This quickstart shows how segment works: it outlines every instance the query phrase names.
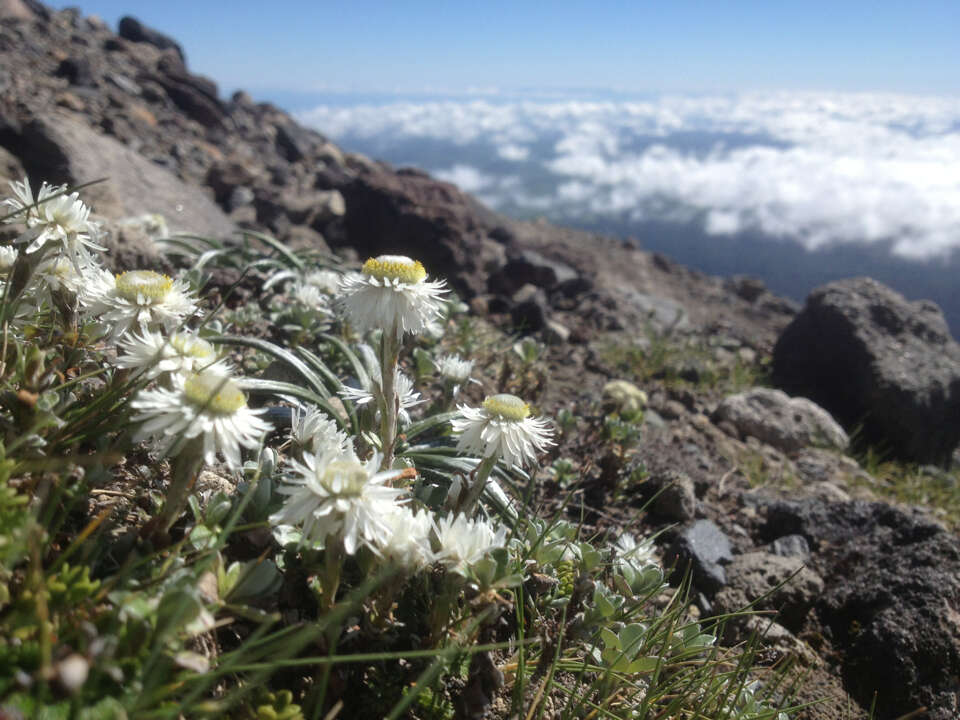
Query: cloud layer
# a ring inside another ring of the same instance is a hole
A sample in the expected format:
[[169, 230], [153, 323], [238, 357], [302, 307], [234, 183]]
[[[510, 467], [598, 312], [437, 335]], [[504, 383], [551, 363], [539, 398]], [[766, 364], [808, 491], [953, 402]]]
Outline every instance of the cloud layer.
[[778, 93], [724, 97], [669, 97], [648, 101], [585, 101], [519, 102], [461, 101], [316, 108], [301, 115], [302, 120], [349, 146], [365, 151], [375, 146], [386, 160], [420, 165], [507, 212], [544, 214], [556, 220], [696, 220], [711, 234], [734, 234], [746, 229], [796, 240], [813, 249], [832, 243], [891, 242], [894, 253], [911, 258], [936, 258], [960, 246], [960, 98], [859, 94]]

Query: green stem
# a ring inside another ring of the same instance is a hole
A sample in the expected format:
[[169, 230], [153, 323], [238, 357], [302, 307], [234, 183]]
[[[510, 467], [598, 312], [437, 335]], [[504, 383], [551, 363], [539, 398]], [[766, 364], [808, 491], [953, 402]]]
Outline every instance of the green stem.
[[397, 334], [393, 328], [383, 330], [381, 345], [381, 393], [382, 397], [381, 418], [381, 442], [383, 454], [380, 471], [391, 469], [393, 463], [397, 429], [397, 422], [399, 399], [396, 392], [395, 383], [400, 344]]
[[186, 505], [192, 488], [203, 465], [203, 439], [201, 435], [188, 441], [179, 452], [173, 464], [171, 482], [167, 495], [167, 499], [156, 521], [156, 526], [163, 532], [168, 532]]
[[324, 551], [324, 564], [322, 582], [321, 612], [325, 612], [330, 610], [334, 607], [339, 586], [344, 553], [342, 544], [342, 540], [339, 536], [329, 535], [326, 539]]
[[473, 474], [473, 481], [465, 495], [461, 494], [462, 500], [458, 505], [457, 512], [461, 512], [468, 516], [472, 514], [478, 502], [487, 483], [487, 481], [498, 459], [496, 455], [492, 455], [484, 458]]

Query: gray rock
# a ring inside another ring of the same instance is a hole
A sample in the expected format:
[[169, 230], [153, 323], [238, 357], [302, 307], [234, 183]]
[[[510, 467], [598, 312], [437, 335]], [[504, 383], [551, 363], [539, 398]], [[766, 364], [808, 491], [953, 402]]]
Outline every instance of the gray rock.
[[211, 80], [205, 77], [187, 72], [181, 61], [173, 55], [164, 54], [157, 63], [157, 73], [145, 76], [162, 86], [170, 100], [188, 116], [208, 128], [220, 128], [225, 126], [227, 116], [226, 109], [219, 99], [217, 85]]
[[[765, 661], [777, 664], [790, 660], [799, 662], [806, 667], [822, 667], [822, 661], [811, 647], [797, 637], [788, 629], [766, 615], [752, 614], [729, 623], [724, 638], [731, 645], [750, 641], [752, 635], [758, 637], [764, 650]], [[771, 650], [775, 653], [775, 658], [769, 655]]]
[[805, 537], [798, 534], [792, 534], [783, 536], [774, 540], [768, 547], [769, 552], [782, 557], [798, 557], [802, 559], [807, 559], [810, 555], [810, 547]]
[[181, 46], [170, 37], [145, 25], [132, 16], [124, 16], [118, 23], [118, 36], [133, 42], [144, 42], [161, 49], [170, 49], [177, 53], [181, 62], [185, 64], [185, 56]]
[[688, 329], [690, 325], [687, 311], [681, 304], [671, 299], [646, 294], [627, 289], [624, 294], [627, 301], [641, 314], [648, 320], [654, 330], [658, 332], [669, 332]]
[[276, 125], [276, 146], [281, 155], [291, 162], [297, 162], [310, 156], [316, 147], [323, 142], [323, 137], [316, 132], [292, 122], [288, 122]]
[[255, 198], [255, 194], [250, 187], [243, 185], [237, 185], [231, 192], [227, 202], [227, 207], [232, 211], [245, 206], [252, 204]]
[[22, 20], [28, 20], [33, 19], [34, 13], [29, 4], [20, 0], [0, 0], [0, 18], [8, 18]]
[[554, 345], [562, 345], [569, 341], [571, 333], [569, 328], [557, 321], [549, 319], [545, 322], [544, 333], [544, 338], [547, 343]]
[[727, 422], [737, 429], [741, 436], [751, 436], [786, 453], [792, 453], [811, 445], [835, 448], [841, 450], [847, 447], [849, 440], [842, 427], [823, 409], [805, 398], [791, 398], [783, 391], [766, 388], [755, 388], [724, 398], [711, 418], [716, 425]]
[[82, 87], [96, 87], [97, 83], [94, 77], [91, 63], [88, 58], [80, 56], [81, 57], [70, 57], [61, 61], [56, 71], [56, 76], [66, 78], [71, 85]]
[[867, 278], [855, 278], [825, 285], [811, 293], [803, 310], [782, 333], [774, 349], [773, 374], [775, 383], [789, 393], [807, 396], [828, 410], [848, 428], [861, 426], [864, 437], [903, 460], [945, 465], [960, 441], [960, 346], [951, 337], [941, 310], [929, 301], [912, 302], [878, 282]]
[[771, 610], [779, 612], [778, 620], [787, 628], [797, 629], [801, 626], [805, 616], [824, 589], [823, 579], [813, 571], [806, 567], [803, 559], [796, 556], [787, 557], [765, 552], [750, 552], [735, 557], [726, 567], [727, 585], [716, 596], [715, 603], [722, 612], [734, 612], [750, 604], [758, 610]]
[[730, 540], [718, 526], [709, 520], [699, 520], [683, 529], [665, 553], [665, 561], [667, 565], [675, 565], [675, 570], [670, 582], [679, 582], [688, 568], [692, 573], [694, 586], [709, 595], [713, 595], [725, 585], [727, 581], [724, 565], [730, 562], [733, 558]]
[[43, 178], [54, 183], [77, 184], [104, 177], [106, 181], [83, 189], [83, 198], [98, 214], [114, 218], [157, 213], [164, 217], [171, 231], [182, 231], [222, 237], [232, 234], [234, 228], [233, 223], [207, 195], [205, 190], [182, 181], [172, 173], [156, 165], [114, 139], [101, 135], [71, 117], [52, 113], [46, 119], [33, 121], [25, 127], [18, 149], [21, 162], [32, 178]]
[[561, 284], [574, 282], [578, 277], [577, 271], [564, 263], [550, 259], [535, 250], [523, 249], [511, 254], [507, 262], [499, 272], [491, 276], [488, 282], [491, 291], [499, 294], [510, 295], [525, 284], [530, 284], [547, 289], [551, 289]]
[[645, 496], [649, 496], [651, 500], [648, 510], [652, 514], [667, 521], [676, 522], [684, 522], [694, 519], [697, 507], [697, 500], [693, 481], [687, 474], [679, 471], [667, 471], [654, 474], [641, 485]]

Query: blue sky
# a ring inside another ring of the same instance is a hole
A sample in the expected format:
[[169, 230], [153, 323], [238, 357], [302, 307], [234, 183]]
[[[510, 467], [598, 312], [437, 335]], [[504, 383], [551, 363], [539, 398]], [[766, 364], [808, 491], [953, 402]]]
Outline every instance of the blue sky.
[[262, 98], [293, 92], [463, 92], [489, 89], [572, 88], [611, 89], [632, 92], [725, 92], [798, 89], [960, 94], [960, 44], [955, 33], [960, 25], [960, 3], [955, 0], [902, 2], [860, 0], [784, 2], [768, 0], [729, 3], [662, 0], [657, 2], [593, 0], [450, 2], [355, 0], [351, 2], [236, 2], [79, 0], [84, 14], [97, 14], [114, 27], [122, 15], [131, 14], [182, 42], [192, 70], [212, 76], [226, 93], [242, 86]]

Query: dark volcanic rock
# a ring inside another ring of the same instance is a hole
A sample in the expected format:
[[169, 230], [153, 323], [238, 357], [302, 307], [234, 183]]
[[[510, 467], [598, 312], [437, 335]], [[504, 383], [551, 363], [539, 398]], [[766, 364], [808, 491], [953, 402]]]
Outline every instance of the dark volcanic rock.
[[56, 72], [57, 76], [66, 78], [73, 85], [83, 87], [95, 87], [97, 83], [93, 76], [92, 67], [89, 59], [82, 57], [71, 57], [63, 60], [58, 67]]
[[511, 310], [511, 319], [516, 329], [523, 333], [530, 333], [539, 331], [545, 326], [549, 313], [549, 306], [545, 291], [531, 284], [527, 284], [520, 288], [514, 295], [512, 299], [515, 304]]
[[931, 711], [927, 717], [936, 720], [957, 718], [960, 665], [960, 539], [917, 514], [909, 514], [881, 503], [854, 502], [836, 503], [813, 499], [800, 502], [775, 502], [768, 509], [765, 530], [769, 537], [795, 531], [819, 549], [814, 561], [825, 581], [825, 590], [815, 609], [822, 625], [832, 633], [832, 642], [843, 650], [843, 675], [848, 691], [867, 707], [876, 692], [880, 718], [892, 719], [926, 705]]
[[676, 567], [671, 582], [678, 582], [689, 567], [691, 571], [694, 586], [700, 590], [709, 594], [715, 593], [726, 584], [726, 575], [724, 565], [728, 564], [733, 558], [730, 540], [718, 526], [709, 520], [699, 520], [682, 530], [665, 554], [665, 562]]
[[850, 430], [861, 424], [867, 439], [900, 458], [917, 462], [945, 464], [960, 441], [960, 347], [951, 337], [940, 308], [928, 301], [908, 302], [902, 296], [878, 282], [866, 277], [835, 282], [817, 289], [809, 297], [803, 310], [783, 332], [774, 349], [774, 382], [790, 394], [807, 396], [829, 411]]
[[176, 52], [180, 59], [181, 63], [185, 63], [185, 55], [180, 45], [170, 37], [145, 25], [132, 16], [124, 16], [118, 23], [118, 36], [133, 42], [144, 42], [161, 49], [170, 49]]
[[172, 55], [164, 54], [157, 63], [157, 73], [145, 76], [162, 86], [173, 103], [191, 118], [207, 127], [219, 127], [225, 124], [226, 110], [218, 97], [218, 89], [215, 83], [207, 78], [187, 72], [181, 61]]
[[521, 250], [514, 253], [500, 271], [490, 276], [488, 286], [491, 292], [511, 296], [526, 283], [549, 290], [560, 285], [573, 285], [578, 279], [578, 273], [571, 267], [562, 262], [551, 260], [535, 250]]
[[339, 188], [350, 211], [345, 218], [343, 243], [354, 247], [362, 257], [398, 252], [423, 259], [429, 275], [445, 277], [456, 290], [468, 298], [486, 291], [480, 271], [483, 263], [483, 242], [492, 228], [503, 224], [501, 219], [450, 184], [439, 182], [418, 171], [395, 172], [388, 167], [371, 163], [357, 169], [356, 178]]

